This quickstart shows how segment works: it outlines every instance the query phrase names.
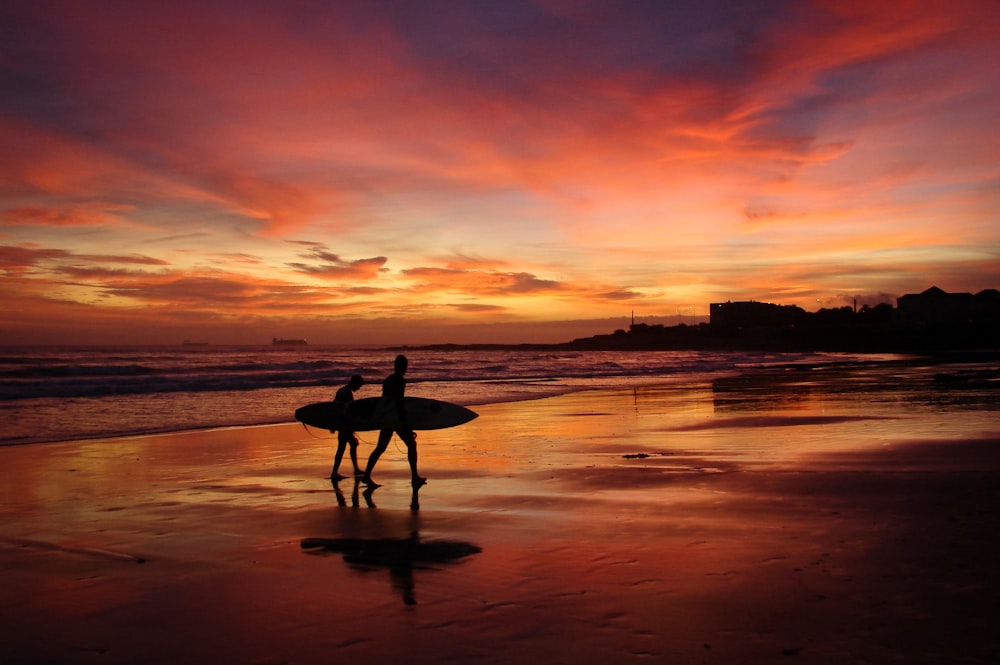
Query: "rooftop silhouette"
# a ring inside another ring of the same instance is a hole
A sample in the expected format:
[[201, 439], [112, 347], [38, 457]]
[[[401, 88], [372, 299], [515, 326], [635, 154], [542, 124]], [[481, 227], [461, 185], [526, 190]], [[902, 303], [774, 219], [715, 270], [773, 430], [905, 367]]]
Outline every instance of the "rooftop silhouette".
[[671, 327], [633, 323], [627, 330], [575, 340], [565, 345], [576, 349], [767, 349], [771, 350], [896, 351], [997, 350], [1000, 346], [1000, 290], [988, 289], [975, 293], [949, 293], [935, 286], [919, 293], [900, 296], [895, 307], [888, 303], [858, 308], [848, 306], [809, 312], [797, 306], [751, 301], [711, 303], [709, 323], [692, 326], [682, 324]]

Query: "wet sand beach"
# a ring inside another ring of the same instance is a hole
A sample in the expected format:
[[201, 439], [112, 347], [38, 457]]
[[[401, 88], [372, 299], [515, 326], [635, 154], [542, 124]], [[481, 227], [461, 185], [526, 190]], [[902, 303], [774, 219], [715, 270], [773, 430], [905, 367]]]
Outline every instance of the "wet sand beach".
[[[773, 377], [576, 394], [478, 407], [479, 419], [459, 428], [419, 433], [420, 467], [430, 482], [414, 494], [401, 444], [393, 443], [375, 471], [379, 489], [327, 481], [336, 437], [293, 424], [0, 448], [0, 652], [4, 663], [525, 663], [1000, 663], [997, 515], [1000, 504], [1000, 437], [994, 394], [898, 383], [884, 376], [801, 380]], [[375, 433], [362, 435], [361, 463], [374, 445]]]

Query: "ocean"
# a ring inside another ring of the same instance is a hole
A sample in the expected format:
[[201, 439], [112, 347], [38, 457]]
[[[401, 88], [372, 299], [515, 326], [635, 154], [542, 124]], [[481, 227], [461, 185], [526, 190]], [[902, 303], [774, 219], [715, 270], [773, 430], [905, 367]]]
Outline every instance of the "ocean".
[[[332, 399], [335, 391], [357, 372], [368, 381], [356, 397], [379, 396], [381, 381], [391, 372], [396, 350], [315, 346], [179, 346], [169, 347], [0, 347], [0, 446], [215, 428], [293, 422], [293, 411], [302, 404]], [[755, 369], [786, 366], [819, 366], [872, 361], [872, 357], [848, 354], [691, 351], [636, 352], [612, 351], [405, 349], [410, 360], [407, 394], [471, 405], [538, 398], [574, 391], [611, 387], [626, 388], [670, 382], [708, 380]]]

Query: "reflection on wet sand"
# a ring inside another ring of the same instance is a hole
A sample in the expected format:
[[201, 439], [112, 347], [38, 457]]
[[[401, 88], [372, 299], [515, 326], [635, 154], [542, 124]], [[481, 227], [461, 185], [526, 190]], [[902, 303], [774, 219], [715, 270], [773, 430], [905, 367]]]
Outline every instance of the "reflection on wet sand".
[[860, 362], [854, 361], [817, 366], [803, 365], [783, 365], [748, 371], [732, 376], [718, 377], [711, 382], [714, 407], [717, 413], [736, 411], [747, 412], [766, 410], [801, 411], [829, 401], [883, 401], [917, 403], [935, 406], [990, 407], [994, 403], [1000, 368], [978, 366], [949, 368], [945, 372], [925, 358], [902, 358], [879, 362]]
[[[362, 496], [367, 507], [375, 507], [372, 498], [375, 487], [367, 487], [363, 493], [360, 491], [361, 485], [357, 477], [352, 484], [350, 507], [359, 507], [359, 501]], [[347, 499], [339, 481], [335, 480], [331, 482], [339, 506], [344, 507], [348, 506]]]
[[[310, 554], [319, 555], [335, 553], [343, 555], [343, 560], [354, 568], [364, 570], [370, 567], [388, 568], [393, 588], [399, 591], [405, 604], [416, 605], [414, 574], [415, 569], [430, 568], [435, 564], [446, 564], [482, 552], [481, 548], [473, 543], [451, 540], [420, 540], [419, 523], [412, 521], [409, 537], [339, 538], [317, 537], [302, 538], [301, 548]], [[352, 487], [350, 508], [359, 508], [359, 500], [363, 499], [367, 508], [376, 508], [372, 497], [377, 487], [367, 487], [361, 492], [361, 482], [355, 480]], [[422, 484], [412, 488], [410, 511], [419, 511], [419, 492]], [[334, 482], [333, 487], [340, 507], [348, 507], [347, 499], [338, 483]]]
[[[350, 506], [356, 508], [360, 506], [359, 499], [363, 499], [367, 508], [376, 508], [373, 498], [375, 491], [381, 486], [377, 485], [371, 485], [365, 486], [360, 482], [360, 478], [356, 477], [352, 484]], [[341, 486], [339, 481], [335, 480], [331, 482], [339, 506], [344, 507], [348, 506], [347, 498]], [[423, 484], [413, 486], [410, 504], [410, 510], [415, 511], [420, 509], [419, 500], [419, 492]]]

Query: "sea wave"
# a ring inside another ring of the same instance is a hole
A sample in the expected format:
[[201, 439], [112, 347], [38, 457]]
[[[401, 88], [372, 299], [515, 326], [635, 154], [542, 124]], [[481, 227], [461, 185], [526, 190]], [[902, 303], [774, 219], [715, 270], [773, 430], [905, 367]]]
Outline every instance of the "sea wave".
[[[5, 422], [0, 444], [101, 437], [196, 428], [289, 422], [297, 405], [332, 398], [334, 390], [356, 373], [365, 377], [370, 385], [363, 389], [374, 395], [384, 377], [391, 373], [395, 351], [384, 349], [309, 347], [274, 349], [267, 347], [199, 347], [193, 350], [153, 347], [100, 349], [63, 347], [6, 349], [0, 355], [0, 410]], [[694, 352], [565, 352], [549, 350], [439, 350], [406, 349], [411, 364], [407, 378], [415, 394], [468, 405], [535, 398], [591, 388], [632, 386], [672, 380], [708, 378], [750, 366], [834, 362], [844, 358], [812, 354]]]
[[[0, 357], [0, 400], [115, 396], [186, 392], [250, 391], [271, 388], [327, 387], [346, 381], [353, 373], [379, 380], [391, 371], [390, 356], [373, 362], [374, 351], [338, 351], [339, 357], [284, 357], [247, 358], [249, 352], [244, 349], [188, 354], [150, 354], [142, 358], [139, 349], [134, 356], [117, 353], [104, 356], [91, 352], [79, 360], [70, 360], [71, 350], [24, 358]], [[602, 352], [563, 354], [540, 352], [447, 352], [413, 351], [411, 382], [473, 382], [486, 380], [525, 381], [558, 378], [586, 379], [661, 376], [719, 371], [747, 362], [746, 355], [693, 352]], [[771, 354], [755, 359], [756, 363], [773, 361], [794, 362], [797, 357]]]

